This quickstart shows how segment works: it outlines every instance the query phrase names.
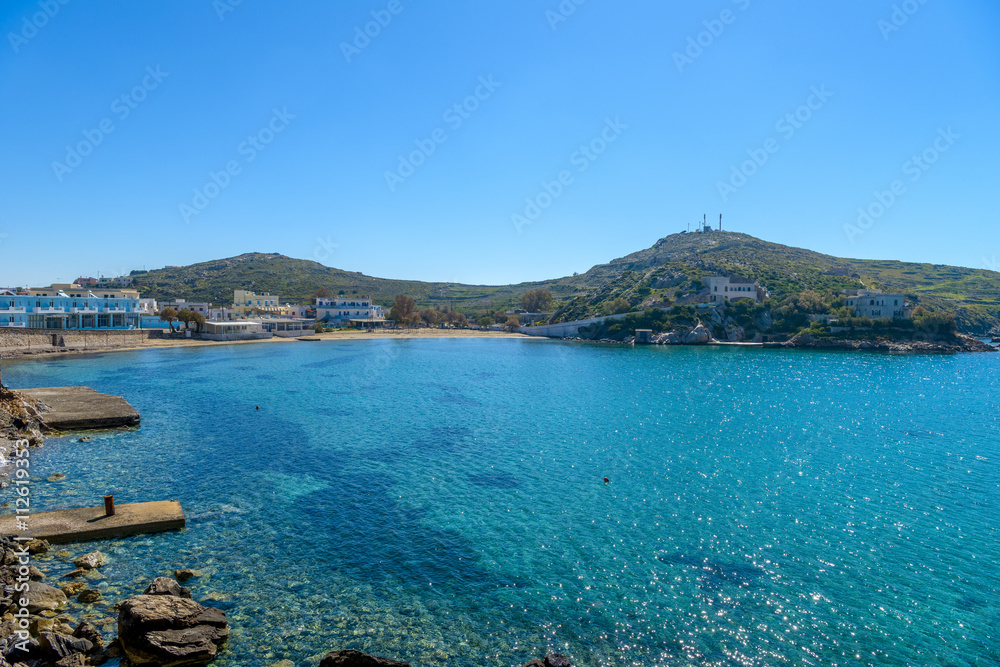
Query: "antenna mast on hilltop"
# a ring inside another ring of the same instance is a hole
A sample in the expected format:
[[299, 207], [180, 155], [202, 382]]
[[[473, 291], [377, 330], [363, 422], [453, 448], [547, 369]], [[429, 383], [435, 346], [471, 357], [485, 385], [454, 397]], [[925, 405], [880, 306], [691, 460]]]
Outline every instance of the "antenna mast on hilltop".
[[722, 231], [722, 215], [720, 212], [719, 223], [719, 231]]

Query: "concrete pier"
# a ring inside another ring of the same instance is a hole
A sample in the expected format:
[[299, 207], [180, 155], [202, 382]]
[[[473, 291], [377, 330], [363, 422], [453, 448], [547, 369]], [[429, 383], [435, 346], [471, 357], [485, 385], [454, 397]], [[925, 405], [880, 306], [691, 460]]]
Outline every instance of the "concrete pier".
[[23, 394], [40, 401], [51, 409], [40, 415], [43, 431], [59, 431], [110, 428], [140, 425], [140, 414], [121, 397], [100, 393], [88, 387], [54, 387], [52, 388], [24, 389], [18, 391]]
[[10, 513], [0, 516], [0, 534], [44, 539], [52, 543], [78, 542], [179, 529], [185, 527], [185, 517], [179, 501], [158, 501], [151, 502], [115, 505], [115, 515], [106, 517], [105, 506], [61, 510], [21, 515], [22, 520], [28, 525], [26, 531], [17, 525], [17, 516]]

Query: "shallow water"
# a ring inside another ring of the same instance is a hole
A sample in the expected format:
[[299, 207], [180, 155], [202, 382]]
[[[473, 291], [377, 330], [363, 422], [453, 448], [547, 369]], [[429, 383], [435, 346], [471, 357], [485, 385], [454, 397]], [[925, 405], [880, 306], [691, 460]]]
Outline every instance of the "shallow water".
[[[4, 380], [13, 387], [80, 384], [124, 396], [143, 414], [140, 430], [97, 433], [89, 443], [61, 437], [32, 452], [35, 509], [95, 505], [108, 492], [119, 502], [180, 499], [189, 520], [185, 531], [70, 547], [77, 554], [97, 546], [111, 557], [102, 586], [109, 604], [136, 593], [153, 577], [191, 566], [205, 575], [191, 582], [195, 598], [226, 609], [234, 632], [217, 665], [268, 665], [285, 657], [305, 666], [332, 648], [355, 648], [424, 665], [519, 665], [552, 649], [571, 655], [576, 665], [1000, 665], [1000, 529], [1000, 449], [996, 411], [1000, 398], [1000, 355], [910, 356], [719, 348], [641, 348], [511, 340], [381, 340], [302, 345], [249, 345], [145, 351], [5, 364]], [[50, 560], [41, 566], [56, 575], [66, 567]], [[69, 476], [62, 482], [44, 481], [54, 471]], [[110, 616], [94, 605], [97, 620]]]

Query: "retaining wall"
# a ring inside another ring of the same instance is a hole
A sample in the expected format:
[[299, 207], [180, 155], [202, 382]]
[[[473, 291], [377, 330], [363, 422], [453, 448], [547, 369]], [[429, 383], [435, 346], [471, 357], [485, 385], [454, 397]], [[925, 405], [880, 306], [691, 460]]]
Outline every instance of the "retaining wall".
[[148, 340], [162, 338], [162, 330], [99, 330], [89, 331], [0, 327], [0, 357], [5, 357], [38, 353], [68, 351], [107, 350], [141, 346]]
[[518, 329], [519, 333], [535, 336], [552, 337], [571, 337], [577, 335], [580, 328], [609, 319], [620, 319], [627, 314], [620, 314], [618, 315], [604, 316], [582, 320], [537, 326], [523, 326]]

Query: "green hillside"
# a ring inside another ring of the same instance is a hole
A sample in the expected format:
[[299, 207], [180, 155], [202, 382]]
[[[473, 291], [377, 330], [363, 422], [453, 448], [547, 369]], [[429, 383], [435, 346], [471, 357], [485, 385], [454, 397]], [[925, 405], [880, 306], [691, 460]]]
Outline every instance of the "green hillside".
[[913, 304], [955, 313], [961, 331], [980, 333], [1000, 324], [1000, 273], [977, 269], [886, 260], [846, 259], [773, 243], [735, 232], [679, 233], [661, 239], [651, 247], [597, 266], [579, 275], [545, 281], [501, 286], [472, 285], [383, 279], [327, 267], [313, 261], [293, 259], [277, 254], [251, 253], [232, 258], [132, 274], [143, 295], [159, 299], [178, 298], [222, 304], [231, 303], [234, 288], [274, 293], [290, 303], [309, 303], [318, 287], [347, 295], [371, 295], [379, 302], [388, 306], [397, 294], [411, 295], [420, 307], [446, 304], [472, 314], [512, 306], [526, 290], [545, 287], [551, 291], [558, 308], [554, 320], [571, 320], [618, 310], [687, 302], [702, 288], [701, 279], [714, 274], [738, 275], [759, 280], [770, 292], [775, 303], [808, 290], [831, 296], [843, 289], [871, 288], [904, 292]]
[[273, 253], [249, 253], [240, 256], [185, 266], [177, 266], [143, 272], [133, 271], [132, 276], [142, 295], [160, 300], [181, 298], [190, 301], [207, 301], [217, 305], [232, 304], [234, 289], [246, 289], [261, 293], [268, 292], [279, 296], [283, 302], [306, 304], [311, 303], [314, 294], [321, 286], [336, 294], [342, 292], [346, 295], [371, 295], [378, 302], [388, 306], [398, 293], [413, 296], [420, 305], [450, 304], [467, 308], [484, 307], [497, 300], [516, 301], [519, 294], [532, 286], [485, 286], [384, 279], [328, 267], [313, 261], [296, 259]]

